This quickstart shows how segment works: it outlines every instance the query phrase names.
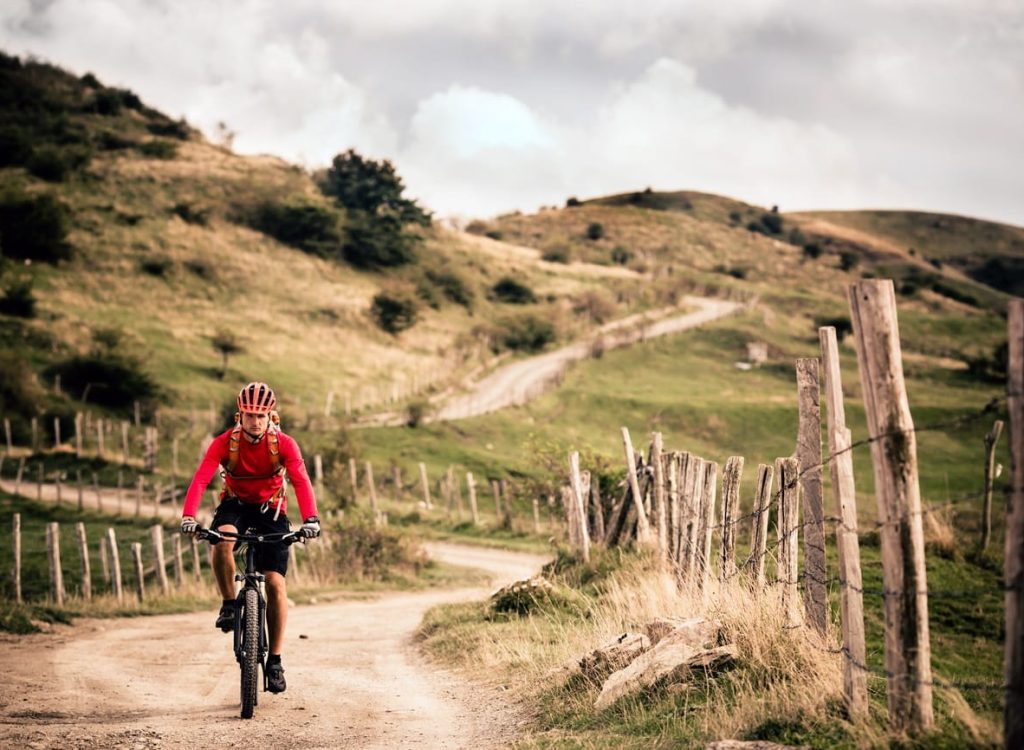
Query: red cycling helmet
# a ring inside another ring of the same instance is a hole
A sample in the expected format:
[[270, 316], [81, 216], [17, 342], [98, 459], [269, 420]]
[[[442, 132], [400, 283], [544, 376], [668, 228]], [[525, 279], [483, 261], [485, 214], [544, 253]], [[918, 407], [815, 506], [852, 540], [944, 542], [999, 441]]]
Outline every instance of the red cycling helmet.
[[269, 385], [261, 382], [251, 382], [240, 391], [237, 400], [237, 407], [240, 412], [244, 412], [260, 414], [270, 414], [276, 406], [276, 397]]

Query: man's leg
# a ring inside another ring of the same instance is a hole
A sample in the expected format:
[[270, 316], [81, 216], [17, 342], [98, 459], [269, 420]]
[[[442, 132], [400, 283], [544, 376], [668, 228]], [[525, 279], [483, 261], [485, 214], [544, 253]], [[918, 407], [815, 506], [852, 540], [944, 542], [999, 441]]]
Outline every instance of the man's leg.
[[[223, 600], [234, 600], [236, 595], [234, 578], [236, 570], [233, 550], [234, 540], [223, 540], [213, 546], [213, 567], [217, 583]], [[237, 528], [232, 525], [221, 525], [216, 530], [237, 533]]]
[[266, 578], [267, 604], [267, 619], [269, 639], [269, 654], [274, 655], [280, 655], [282, 651], [287, 620], [287, 605], [286, 582], [285, 577], [278, 572], [269, 571], [265, 573]]

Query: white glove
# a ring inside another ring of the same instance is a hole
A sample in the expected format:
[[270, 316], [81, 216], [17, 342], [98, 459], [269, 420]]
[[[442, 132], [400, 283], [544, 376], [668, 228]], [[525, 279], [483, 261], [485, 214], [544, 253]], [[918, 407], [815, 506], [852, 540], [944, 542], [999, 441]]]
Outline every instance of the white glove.
[[199, 525], [195, 518], [190, 516], [182, 517], [181, 526], [181, 533], [188, 536], [195, 536], [199, 529]]
[[321, 533], [320, 519], [316, 516], [312, 516], [307, 518], [299, 530], [300, 535], [305, 539], [311, 539], [319, 537]]

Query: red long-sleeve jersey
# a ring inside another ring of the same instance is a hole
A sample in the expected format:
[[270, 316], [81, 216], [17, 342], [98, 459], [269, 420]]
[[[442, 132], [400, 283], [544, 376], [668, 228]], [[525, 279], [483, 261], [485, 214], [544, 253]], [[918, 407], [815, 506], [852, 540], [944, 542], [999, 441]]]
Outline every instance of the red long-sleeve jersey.
[[[244, 434], [240, 437], [238, 462], [231, 476], [226, 479], [228, 492], [246, 503], [259, 505], [272, 498], [282, 486], [284, 480], [280, 474], [272, 474], [273, 467], [266, 437], [256, 443], [249, 443]], [[302, 520], [318, 514], [312, 486], [296, 440], [278, 430], [278, 439], [281, 463], [285, 468], [294, 488]], [[192, 479], [183, 506], [182, 516], [194, 516], [201, 502], [202, 496], [216, 473], [229, 456], [229, 438], [232, 430], [228, 429], [213, 440]], [[285, 499], [280, 510], [285, 514], [287, 500]]]

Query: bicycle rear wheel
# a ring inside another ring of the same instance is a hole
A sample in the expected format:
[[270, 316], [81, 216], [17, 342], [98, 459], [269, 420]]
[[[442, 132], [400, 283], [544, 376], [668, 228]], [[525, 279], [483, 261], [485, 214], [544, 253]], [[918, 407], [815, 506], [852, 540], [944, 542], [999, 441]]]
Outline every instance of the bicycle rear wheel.
[[245, 590], [244, 605], [242, 643], [242, 657], [240, 661], [241, 675], [241, 718], [247, 719], [252, 718], [257, 699], [259, 660], [259, 604], [258, 593], [254, 588]]

